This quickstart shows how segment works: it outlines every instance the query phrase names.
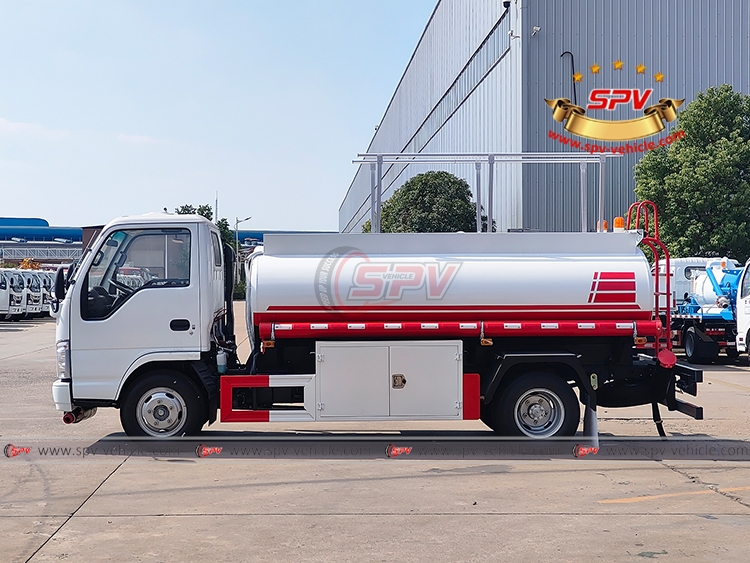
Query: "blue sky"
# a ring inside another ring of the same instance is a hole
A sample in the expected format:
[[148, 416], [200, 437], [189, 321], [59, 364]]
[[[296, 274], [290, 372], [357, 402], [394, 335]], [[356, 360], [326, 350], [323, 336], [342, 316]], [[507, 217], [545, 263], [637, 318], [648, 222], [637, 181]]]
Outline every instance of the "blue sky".
[[337, 209], [356, 170], [351, 160], [366, 149], [437, 0], [293, 0], [226, 2], [151, 1], [147, 2], [20, 2], [1, 0], [0, 5], [0, 216], [39, 216], [57, 225], [101, 224], [121, 215], [171, 209], [183, 203], [212, 203], [219, 190], [219, 213], [231, 219], [253, 215], [244, 228], [277, 229], [338, 229]]

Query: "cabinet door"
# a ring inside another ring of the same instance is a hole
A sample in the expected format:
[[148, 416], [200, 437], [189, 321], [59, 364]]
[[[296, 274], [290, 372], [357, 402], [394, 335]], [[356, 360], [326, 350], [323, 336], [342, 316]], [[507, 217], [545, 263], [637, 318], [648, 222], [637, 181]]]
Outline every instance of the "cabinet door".
[[461, 391], [461, 366], [459, 346], [454, 344], [443, 344], [439, 345], [391, 345], [390, 350], [390, 416], [439, 417], [458, 417], [460, 410], [457, 406]]
[[323, 407], [318, 412], [320, 418], [344, 417], [352, 419], [360, 418], [387, 417], [389, 412], [388, 346], [350, 346], [327, 344], [318, 347], [319, 399]]

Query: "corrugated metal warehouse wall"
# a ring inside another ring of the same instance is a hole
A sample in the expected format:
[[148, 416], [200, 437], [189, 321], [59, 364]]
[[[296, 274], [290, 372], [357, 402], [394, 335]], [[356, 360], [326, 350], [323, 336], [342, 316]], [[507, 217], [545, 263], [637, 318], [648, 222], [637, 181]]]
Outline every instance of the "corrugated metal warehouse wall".
[[[561, 56], [564, 51], [572, 52], [576, 71], [584, 76], [576, 86], [577, 104], [585, 108], [591, 88], [653, 88], [649, 106], [663, 97], [693, 99], [698, 91], [725, 83], [750, 94], [750, 1], [746, 0], [513, 0], [507, 14], [500, 0], [440, 0], [437, 5], [367, 152], [558, 152], [571, 149], [549, 137], [550, 130], [563, 135], [563, 125], [554, 121], [543, 98], [573, 97], [571, 55]], [[550, 231], [572, 231], [580, 229], [579, 165], [525, 165], [522, 175], [518, 165], [497, 164], [494, 213], [499, 231], [520, 227]], [[618, 159], [607, 159], [605, 217], [622, 214], [634, 197], [633, 166], [641, 154], [630, 154]], [[370, 213], [370, 168], [360, 167], [339, 210], [339, 230], [358, 232]], [[413, 175], [436, 167], [449, 170], [475, 186], [473, 166], [413, 165], [385, 168], [384, 200]], [[596, 227], [598, 165], [588, 165], [588, 228]], [[616, 110], [586, 112], [598, 119], [632, 119], [643, 114], [622, 106]], [[647, 67], [643, 74], [637, 74], [634, 66], [641, 63]], [[613, 61], [622, 60], [622, 70], [614, 70]], [[589, 69], [595, 63], [601, 67], [597, 75]], [[655, 82], [656, 72], [664, 74], [663, 82]], [[481, 184], [487, 185], [486, 166]], [[666, 131], [649, 141], [668, 135]], [[532, 36], [534, 26], [542, 28]], [[591, 141], [606, 145], [621, 144]]]
[[[727, 82], [741, 92], [750, 93], [750, 3], [746, 0], [594, 0], [523, 1], [524, 80], [523, 151], [569, 151], [548, 135], [550, 130], [564, 134], [563, 124], [554, 121], [544, 99], [566, 97], [572, 100], [571, 58], [559, 56], [565, 51], [573, 53], [577, 72], [584, 76], [577, 86], [578, 105], [585, 108], [591, 88], [652, 88], [654, 92], [646, 105], [656, 104], [660, 98], [685, 98], [684, 108], [698, 92]], [[552, 231], [570, 231], [580, 229], [579, 174], [577, 165], [526, 165], [523, 176], [523, 227]], [[634, 197], [633, 167], [643, 154], [631, 153], [617, 159], [608, 159], [606, 169], [605, 218], [624, 214]], [[598, 165], [588, 165], [588, 223], [590, 230], [596, 226], [597, 206]], [[633, 119], [643, 114], [622, 106], [612, 111], [587, 111], [587, 115], [600, 119]], [[669, 124], [667, 130], [646, 140], [657, 140], [668, 135]], [[646, 65], [645, 74], [636, 74], [635, 65]], [[592, 74], [590, 67], [596, 63], [601, 67], [599, 74]], [[654, 75], [660, 71], [664, 76], [663, 82], [656, 82]], [[614, 70], [613, 62], [623, 61], [622, 70]], [[620, 145], [625, 143], [590, 141], [602, 145]], [[541, 31], [531, 37], [533, 26], [541, 27]]]
[[[475, 142], [476, 132], [464, 127], [453, 129], [450, 137], [443, 131], [446, 122], [453, 123], [458, 113], [473, 122], [486, 118], [487, 108], [478, 108], [468, 117], [464, 108], [465, 102], [482, 93], [476, 90], [471, 95], [471, 87], [482, 81], [482, 71], [492, 66], [507, 48], [509, 40], [507, 31], [495, 33], [495, 42], [487, 45], [473, 65], [468, 64], [504, 12], [502, 2], [482, 0], [440, 0], [437, 5], [397, 88], [367, 152], [417, 152], [456, 151], [462, 142]], [[369, 166], [359, 168], [339, 211], [339, 229], [344, 232], [358, 232], [370, 213], [370, 179]], [[387, 199], [393, 191], [414, 175], [434, 167], [411, 165], [404, 171], [402, 166], [384, 167], [383, 198]], [[502, 89], [500, 84], [485, 97], [493, 107], [497, 105], [496, 93]], [[507, 139], [509, 134], [504, 135], [494, 125], [485, 129], [486, 134]], [[519, 116], [517, 111], [508, 116]]]

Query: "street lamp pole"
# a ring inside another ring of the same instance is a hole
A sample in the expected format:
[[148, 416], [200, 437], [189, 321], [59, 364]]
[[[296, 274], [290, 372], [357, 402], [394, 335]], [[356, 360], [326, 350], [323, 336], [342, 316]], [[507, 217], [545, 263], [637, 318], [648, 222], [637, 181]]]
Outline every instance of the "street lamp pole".
[[238, 227], [240, 223], [250, 220], [253, 216], [249, 216], [241, 220], [237, 216], [235, 223], [235, 248], [236, 252], [235, 267], [235, 283], [239, 278], [239, 255], [240, 257], [239, 240]]

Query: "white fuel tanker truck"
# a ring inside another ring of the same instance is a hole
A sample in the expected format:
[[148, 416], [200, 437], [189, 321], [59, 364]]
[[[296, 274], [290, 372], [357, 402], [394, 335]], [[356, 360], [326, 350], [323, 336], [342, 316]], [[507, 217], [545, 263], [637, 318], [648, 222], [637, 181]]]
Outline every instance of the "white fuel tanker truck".
[[[596, 406], [617, 407], [652, 404], [658, 422], [658, 403], [699, 419], [703, 409], [675, 398], [676, 389], [695, 395], [703, 372], [676, 362], [662, 323], [650, 265], [639, 247], [643, 233], [549, 233], [341, 234], [271, 235], [246, 261], [248, 334], [252, 349], [248, 358], [237, 357], [232, 306], [234, 258], [213, 224], [198, 216], [156, 214], [118, 219], [108, 224], [66, 279], [61, 270], [55, 283], [58, 378], [53, 385], [54, 402], [68, 424], [88, 418], [100, 407], [119, 408], [123, 429], [130, 435], [164, 437], [195, 434], [220, 415], [222, 422], [291, 421], [481, 420], [499, 434], [540, 438], [575, 435], [584, 406], [586, 432], [596, 434]], [[119, 278], [136, 275], [147, 281], [135, 287]]]

